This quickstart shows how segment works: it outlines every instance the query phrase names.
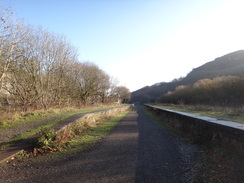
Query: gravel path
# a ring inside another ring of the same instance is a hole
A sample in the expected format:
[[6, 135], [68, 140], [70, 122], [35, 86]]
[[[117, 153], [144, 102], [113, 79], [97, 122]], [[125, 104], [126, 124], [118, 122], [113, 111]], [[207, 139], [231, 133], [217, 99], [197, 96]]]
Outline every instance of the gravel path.
[[4, 166], [0, 168], [0, 182], [81, 182], [96, 183], [136, 182], [140, 183], [147, 182], [161, 182], [165, 183], [170, 182], [194, 182], [195, 173], [192, 158], [196, 149], [195, 147], [174, 136], [152, 123], [148, 117], [144, 115], [139, 105], [138, 110], [133, 110], [120, 122], [118, 126], [113, 129], [111, 133], [89, 150], [78, 152], [67, 157], [53, 158], [50, 156], [34, 158], [22, 164], [16, 168], [11, 168]]
[[139, 144], [137, 160], [136, 182], [140, 183], [144, 182], [151, 183], [151, 182], [156, 183], [179, 183], [194, 182], [194, 180], [196, 173], [195, 167], [193, 161], [194, 154], [197, 150], [197, 148], [190, 144], [175, 136], [170, 133], [165, 129], [161, 129], [156, 125], [141, 111], [140, 107], [138, 107], [138, 113], [139, 115], [137, 120], [139, 125]]

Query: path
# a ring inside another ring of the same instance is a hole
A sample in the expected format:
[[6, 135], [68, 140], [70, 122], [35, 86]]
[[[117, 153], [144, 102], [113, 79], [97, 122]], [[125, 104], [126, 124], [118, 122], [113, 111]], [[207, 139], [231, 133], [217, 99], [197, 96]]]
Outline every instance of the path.
[[138, 113], [138, 119], [137, 119], [139, 126], [138, 152], [137, 163], [136, 178], [136, 182], [141, 183], [145, 182], [152, 183], [150, 182], [157, 183], [157, 182], [164, 183], [178, 183], [193, 182], [195, 175], [194, 165], [192, 162], [192, 157], [195, 151], [196, 151], [196, 147], [174, 136], [166, 130], [160, 128], [156, 125], [143, 113], [139, 106]]
[[171, 135], [154, 124], [142, 111], [139, 106], [137, 109], [132, 111], [120, 122], [118, 126], [113, 129], [111, 133], [89, 150], [77, 153], [65, 158], [51, 159], [44, 161], [38, 161], [29, 162], [16, 169], [0, 169], [0, 182], [75, 182], [100, 183], [135, 182], [139, 183], [148, 182], [158, 183], [157, 182], [169, 183], [193, 182], [195, 174], [194, 169], [194, 165], [191, 158], [196, 149], [191, 145]]

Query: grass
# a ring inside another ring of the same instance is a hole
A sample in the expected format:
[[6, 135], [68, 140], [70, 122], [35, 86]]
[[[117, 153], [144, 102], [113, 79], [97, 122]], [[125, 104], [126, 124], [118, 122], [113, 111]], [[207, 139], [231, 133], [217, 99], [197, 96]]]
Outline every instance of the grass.
[[215, 118], [221, 120], [231, 121], [240, 123], [244, 124], [244, 110], [241, 108], [235, 109], [237, 108], [229, 108], [217, 107], [201, 106], [183, 105], [165, 105], [161, 104], [155, 106], [160, 107], [177, 111], [185, 112], [202, 116], [205, 116]]
[[3, 143], [4, 144], [0, 146], [0, 150], [1, 149], [11, 146], [14, 142], [21, 140], [26, 139], [26, 138], [31, 136], [34, 135], [40, 131], [45, 128], [49, 128], [53, 126], [63, 120], [75, 114], [76, 113], [70, 113], [72, 114], [67, 114], [63, 116], [62, 117], [49, 122], [49, 123], [42, 125], [37, 128], [34, 129], [21, 134], [10, 140]]
[[1, 113], [0, 116], [0, 133], [2, 129], [3, 130], [7, 129], [20, 125], [37, 120], [52, 116], [56, 115], [72, 113], [74, 114], [81, 113], [85, 113], [94, 111], [99, 110], [106, 109], [114, 107], [118, 107], [118, 105], [111, 105], [109, 106], [94, 107], [80, 108], [68, 107], [59, 109], [39, 110], [34, 111], [30, 112], [23, 112], [5, 113]]
[[120, 121], [131, 111], [126, 111], [114, 117], [109, 118], [111, 119], [106, 119], [105, 121], [101, 121], [99, 125], [95, 127], [89, 129], [81, 135], [74, 139], [69, 142], [69, 149], [66, 150], [66, 153], [69, 153], [74, 151], [86, 149], [86, 148], [91, 146], [96, 142], [109, 133], [118, 123]]
[[[65, 142], [66, 148], [60, 149], [61, 150], [54, 154], [53, 153], [49, 154], [48, 152], [47, 156], [38, 156], [39, 158], [34, 161], [38, 161], [40, 160], [41, 162], [46, 160], [48, 161], [52, 161], [57, 160], [63, 157], [64, 158], [69, 155], [76, 152], [84, 150], [92, 146], [102, 138], [108, 134], [130, 111], [131, 110], [127, 110], [123, 112], [112, 117], [105, 118], [101, 118], [99, 122], [95, 127], [89, 128], [85, 131], [79, 135], [75, 136], [76, 137], [72, 139], [67, 142]], [[12, 160], [8, 162], [10, 165], [15, 164], [18, 162], [21, 162], [25, 160], [23, 159], [29, 158], [34, 154], [26, 151], [24, 151], [19, 154]]]
[[[10, 140], [5, 142], [0, 145], [0, 149], [2, 149], [10, 146], [17, 141], [25, 139], [36, 134], [45, 128], [49, 128], [55, 125], [61, 121], [73, 115], [80, 113], [87, 113], [96, 111], [113, 107], [117, 107], [115, 106], [104, 106], [106, 107], [87, 108], [79, 111], [75, 110], [77, 111], [71, 113], [71, 112], [65, 114], [58, 118], [40, 126], [36, 128], [21, 134]], [[34, 119], [28, 117], [24, 120], [20, 118], [22, 120], [17, 120], [16, 123], [12, 123], [15, 124], [11, 126], [12, 127], [16, 126], [17, 124], [19, 125], [25, 122], [26, 124]], [[70, 111], [66, 109], [58, 110], [61, 111]], [[53, 113], [53, 112], [46, 111], [46, 113], [54, 114]], [[2, 130], [7, 128], [6, 127], [2, 129]], [[38, 112], [35, 114], [39, 114]], [[56, 112], [56, 114], [58, 113], [60, 112]], [[43, 115], [39, 115], [42, 116], [43, 119]], [[40, 118], [37, 119], [41, 119], [41, 116]], [[10, 128], [10, 127], [9, 125], [8, 128]], [[45, 114], [44, 116], [46, 116]]]
[[10, 113], [12, 114], [5, 113], [1, 114], [0, 125], [0, 131], [3, 130], [7, 129], [20, 125], [37, 120], [47, 117], [60, 114], [66, 113], [74, 111], [78, 111], [78, 109], [74, 108], [65, 108], [61, 109], [52, 109], [44, 111], [45, 110], [39, 110], [31, 112], [20, 112]]

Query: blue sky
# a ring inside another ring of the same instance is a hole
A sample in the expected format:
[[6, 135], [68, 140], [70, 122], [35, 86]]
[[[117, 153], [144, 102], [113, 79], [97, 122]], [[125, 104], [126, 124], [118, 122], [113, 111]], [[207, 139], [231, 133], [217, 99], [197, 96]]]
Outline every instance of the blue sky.
[[225, 54], [238, 50], [244, 49], [244, 27], [242, 24], [244, 16], [244, 3], [240, 0], [125, 0], [0, 0], [0, 2], [10, 5], [19, 18], [23, 18], [28, 24], [40, 25], [49, 31], [64, 35], [72, 44], [78, 48], [80, 61], [90, 61], [96, 64], [112, 76], [117, 78], [122, 86], [123, 84], [132, 91], [136, 90], [142, 87], [164, 81], [169, 81], [184, 76], [194, 68]]

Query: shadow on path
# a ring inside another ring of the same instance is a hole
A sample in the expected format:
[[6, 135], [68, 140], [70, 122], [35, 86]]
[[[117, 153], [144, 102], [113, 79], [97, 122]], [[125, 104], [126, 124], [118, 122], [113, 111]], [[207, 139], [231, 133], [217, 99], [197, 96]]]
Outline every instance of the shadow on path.
[[[64, 183], [71, 182], [93, 183], [129, 182], [134, 182], [135, 178], [136, 160], [137, 153], [138, 131], [136, 119], [137, 119], [137, 114], [135, 110], [132, 110], [111, 132], [111, 133], [104, 138], [93, 147], [84, 151], [74, 153], [68, 156], [54, 159], [46, 159], [43, 157], [37, 157], [45, 159], [43, 161], [35, 161], [27, 165], [22, 166], [12, 174], [10, 171], [6, 177], [0, 177], [0, 181], [28, 182], [55, 182]], [[18, 174], [18, 177], [14, 177], [14, 174]]]
[[193, 155], [196, 150], [196, 148], [180, 139], [154, 124], [142, 111], [141, 106], [138, 106], [138, 116], [139, 136], [137, 161], [136, 178], [135, 182], [140, 183], [151, 183], [149, 182], [158, 183], [178, 183], [193, 182], [195, 174], [193, 168], [194, 170], [194, 165], [191, 160], [191, 156]]

